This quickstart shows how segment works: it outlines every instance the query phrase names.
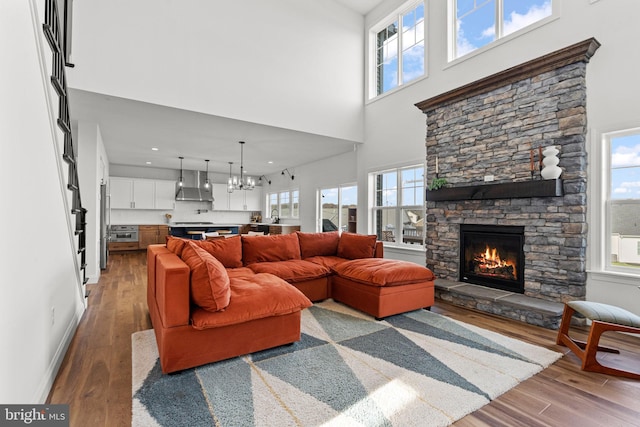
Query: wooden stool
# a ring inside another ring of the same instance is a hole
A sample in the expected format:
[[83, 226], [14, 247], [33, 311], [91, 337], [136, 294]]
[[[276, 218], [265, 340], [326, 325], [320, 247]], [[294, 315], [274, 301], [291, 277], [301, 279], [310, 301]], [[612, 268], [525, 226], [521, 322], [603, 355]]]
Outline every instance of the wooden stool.
[[[556, 342], [557, 344], [566, 346], [577, 356], [582, 360], [582, 370], [620, 376], [640, 380], [640, 373], [635, 373], [601, 365], [596, 358], [597, 351], [620, 353], [615, 349], [599, 346], [600, 335], [608, 331], [616, 331], [640, 334], [640, 317], [621, 308], [605, 304], [585, 301], [573, 301], [565, 304], [564, 310]], [[576, 311], [592, 321], [587, 342], [578, 341], [571, 338], [568, 334], [572, 317]]]

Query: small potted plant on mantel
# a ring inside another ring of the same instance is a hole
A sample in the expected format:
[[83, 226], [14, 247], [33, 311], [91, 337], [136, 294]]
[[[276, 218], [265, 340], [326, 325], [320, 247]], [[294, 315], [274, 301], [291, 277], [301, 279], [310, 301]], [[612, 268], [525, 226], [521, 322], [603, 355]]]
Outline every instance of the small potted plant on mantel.
[[446, 178], [441, 178], [437, 176], [433, 178], [431, 182], [428, 186], [428, 190], [433, 191], [437, 190], [441, 188], [445, 185], [447, 184], [447, 182]]

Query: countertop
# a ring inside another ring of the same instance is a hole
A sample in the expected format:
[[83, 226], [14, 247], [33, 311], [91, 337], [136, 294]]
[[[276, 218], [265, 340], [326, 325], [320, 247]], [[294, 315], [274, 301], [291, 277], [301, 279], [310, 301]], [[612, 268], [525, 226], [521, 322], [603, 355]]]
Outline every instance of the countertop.
[[168, 227], [181, 228], [190, 228], [194, 227], [198, 228], [205, 227], [216, 227], [214, 228], [223, 227], [242, 227], [243, 224], [234, 223], [236, 224], [227, 223], [208, 223], [170, 223]]
[[278, 226], [299, 226], [299, 224], [291, 224], [281, 223], [277, 224], [273, 223], [255, 223], [251, 222], [253, 223], [249, 223], [249, 225], [259, 225]]

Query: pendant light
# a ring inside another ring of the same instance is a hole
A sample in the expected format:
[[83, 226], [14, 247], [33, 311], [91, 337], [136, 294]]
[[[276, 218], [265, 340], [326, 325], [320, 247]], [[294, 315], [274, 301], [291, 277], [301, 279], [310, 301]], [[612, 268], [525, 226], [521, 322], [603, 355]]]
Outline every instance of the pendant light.
[[232, 176], [232, 168], [233, 162], [228, 162], [229, 164], [229, 173], [228, 184], [227, 189], [228, 193], [232, 193], [234, 190], [234, 179]]
[[245, 142], [243, 141], [239, 141], [241, 148], [241, 152], [240, 177], [232, 177], [230, 172], [229, 187], [228, 191], [231, 192], [234, 190], [253, 190], [255, 187], [255, 180], [250, 177], [244, 178], [243, 157], [243, 149]]
[[207, 190], [208, 189], [210, 188], [209, 175], [208, 177], [209, 165], [209, 160], [207, 159], [205, 160], [206, 164], [206, 177], [204, 186]]
[[178, 184], [181, 188], [183, 185], [183, 161], [184, 157], [181, 156], [179, 157], [180, 161], [180, 176]]

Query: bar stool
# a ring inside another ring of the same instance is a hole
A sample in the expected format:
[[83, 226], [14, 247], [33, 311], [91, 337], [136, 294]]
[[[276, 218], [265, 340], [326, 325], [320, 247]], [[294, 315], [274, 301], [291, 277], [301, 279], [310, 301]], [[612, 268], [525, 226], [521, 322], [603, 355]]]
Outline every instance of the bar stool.
[[[566, 303], [557, 337], [556, 343], [568, 347], [582, 362], [581, 370], [620, 376], [635, 379], [640, 379], [640, 374], [601, 365], [596, 358], [597, 351], [619, 353], [620, 350], [599, 346], [599, 341], [603, 332], [614, 331], [640, 334], [640, 317], [621, 308], [601, 303], [584, 301], [572, 301]], [[572, 317], [576, 311], [592, 322], [587, 342], [575, 340], [569, 336], [569, 330]]]
[[195, 231], [187, 231], [187, 235], [188, 235], [190, 239], [195, 240], [204, 240], [204, 233], [203, 231], [199, 231], [193, 230]]

